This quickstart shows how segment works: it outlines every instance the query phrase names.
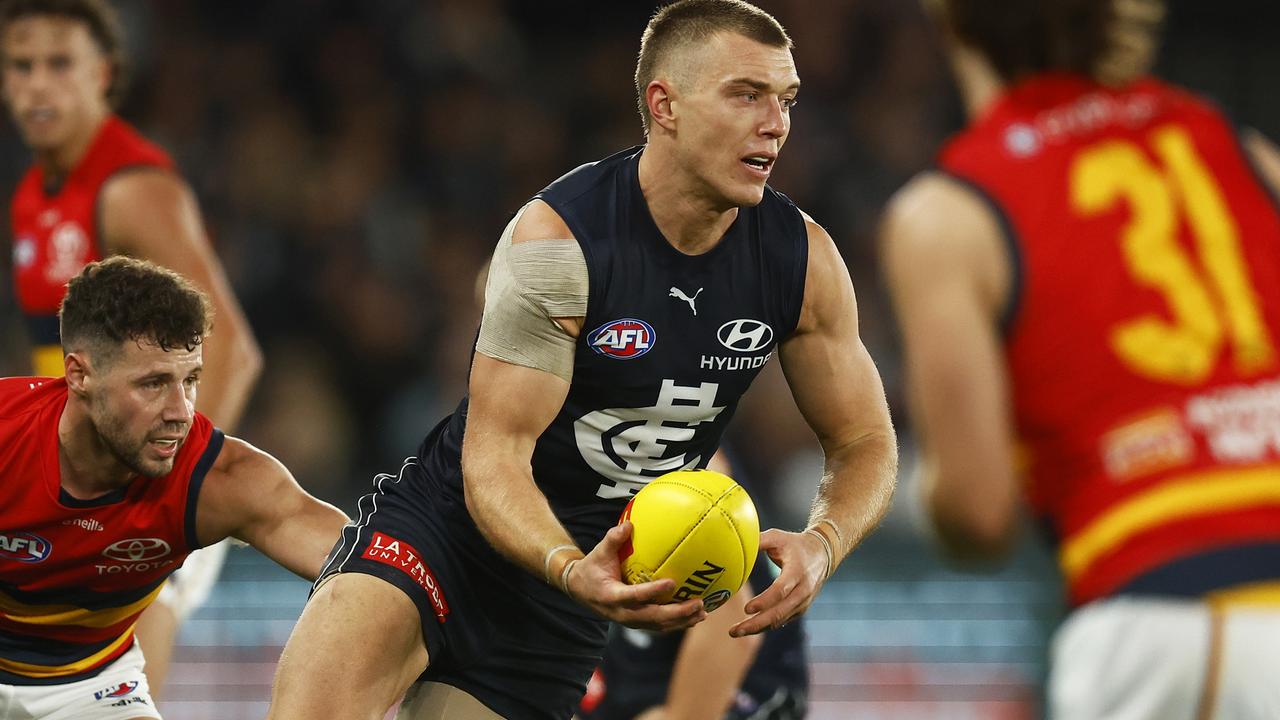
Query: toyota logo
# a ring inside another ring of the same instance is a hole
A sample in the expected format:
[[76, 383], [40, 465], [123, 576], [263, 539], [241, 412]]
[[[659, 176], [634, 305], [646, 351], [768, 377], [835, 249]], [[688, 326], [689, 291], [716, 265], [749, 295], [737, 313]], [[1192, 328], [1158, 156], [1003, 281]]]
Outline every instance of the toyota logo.
[[154, 560], [170, 554], [170, 545], [164, 540], [157, 538], [133, 538], [116, 542], [105, 548], [102, 554], [107, 557], [115, 560], [131, 562]]
[[769, 346], [773, 339], [773, 331], [770, 326], [760, 321], [752, 319], [738, 319], [723, 324], [716, 333], [721, 344], [731, 350], [738, 352], [754, 352]]

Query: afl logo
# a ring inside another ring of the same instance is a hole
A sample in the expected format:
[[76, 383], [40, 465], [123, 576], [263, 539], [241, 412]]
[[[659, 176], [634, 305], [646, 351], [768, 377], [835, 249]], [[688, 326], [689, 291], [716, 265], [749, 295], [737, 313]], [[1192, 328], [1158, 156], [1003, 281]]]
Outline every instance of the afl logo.
[[51, 552], [51, 545], [49, 541], [40, 536], [24, 532], [17, 532], [13, 533], [0, 533], [0, 559], [7, 559], [25, 563], [38, 563], [48, 558]]
[[120, 561], [135, 562], [154, 560], [170, 554], [170, 545], [165, 541], [158, 538], [131, 538], [114, 543], [105, 548], [102, 554], [108, 558]]
[[596, 353], [617, 359], [628, 360], [638, 358], [651, 350], [656, 339], [653, 328], [647, 323], [641, 320], [628, 318], [608, 322], [589, 334], [587, 343]]
[[770, 326], [760, 321], [752, 319], [738, 319], [723, 324], [717, 331], [717, 336], [721, 344], [728, 349], [738, 352], [754, 352], [769, 346], [773, 339], [773, 332]]

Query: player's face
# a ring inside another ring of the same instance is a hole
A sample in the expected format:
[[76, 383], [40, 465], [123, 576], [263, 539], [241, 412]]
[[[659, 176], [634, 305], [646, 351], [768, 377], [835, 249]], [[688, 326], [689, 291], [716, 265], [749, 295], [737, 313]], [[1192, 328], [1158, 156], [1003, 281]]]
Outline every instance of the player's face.
[[157, 478], [171, 471], [178, 451], [185, 440], [192, 424], [197, 387], [202, 366], [202, 351], [200, 345], [191, 351], [181, 348], [165, 351], [152, 343], [125, 341], [116, 357], [106, 367], [96, 372], [90, 396], [90, 417], [104, 444], [121, 463], [140, 475]]
[[106, 91], [110, 81], [110, 64], [95, 42], [84, 23], [70, 18], [36, 15], [21, 18], [11, 23], [0, 40], [3, 66], [3, 95], [18, 128], [28, 145], [37, 150], [54, 150], [92, 131], [97, 119], [107, 111]]
[[790, 111], [800, 86], [791, 52], [786, 48], [770, 47], [740, 35], [726, 32], [715, 35], [704, 47], [690, 51], [692, 63], [687, 85], [672, 108], [678, 111], [677, 137], [684, 163], [720, 201], [732, 206], [754, 206], [762, 200], [764, 187], [791, 127]]

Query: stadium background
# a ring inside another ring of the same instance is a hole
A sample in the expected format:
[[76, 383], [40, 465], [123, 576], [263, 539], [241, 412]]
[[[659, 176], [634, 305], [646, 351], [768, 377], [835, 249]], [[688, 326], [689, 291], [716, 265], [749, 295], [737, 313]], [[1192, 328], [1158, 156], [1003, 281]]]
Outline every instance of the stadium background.
[[[172, 152], [200, 198], [209, 231], [266, 354], [266, 369], [240, 434], [280, 457], [309, 490], [351, 512], [374, 472], [396, 465], [461, 394], [475, 325], [474, 278], [509, 216], [527, 197], [570, 168], [642, 141], [630, 81], [639, 34], [653, 3], [471, 0], [273, 0], [131, 0], [120, 3], [134, 72], [121, 113]], [[874, 236], [881, 204], [908, 176], [929, 165], [938, 144], [964, 120], [933, 30], [910, 0], [761, 0], [791, 31], [804, 88], [789, 141], [771, 181], [827, 226], [841, 247], [858, 289], [863, 336], [883, 372], [904, 448], [904, 479], [887, 523], [843, 568], [808, 615], [815, 718], [1038, 718], [1044, 644], [1061, 608], [1048, 554], [1032, 534], [1013, 566], [997, 574], [966, 575], [945, 568], [933, 556], [910, 482], [912, 449], [889, 310], [877, 272]], [[306, 585], [249, 550], [235, 551], [211, 602], [185, 627], [162, 709], [171, 720], [261, 718], [275, 661], [305, 597]], [[1172, 1], [1160, 72], [1216, 99], [1239, 121], [1280, 139], [1280, 56], [1272, 36], [1280, 10], [1267, 0]], [[732, 434], [742, 464], [771, 490], [758, 498], [768, 523], [795, 528], [801, 523], [822, 460], [774, 365], [743, 404]], [[26, 342], [9, 283], [7, 252], [0, 281], [0, 374], [25, 374]], [[8, 124], [0, 135], [0, 187], [8, 194], [30, 158]]]

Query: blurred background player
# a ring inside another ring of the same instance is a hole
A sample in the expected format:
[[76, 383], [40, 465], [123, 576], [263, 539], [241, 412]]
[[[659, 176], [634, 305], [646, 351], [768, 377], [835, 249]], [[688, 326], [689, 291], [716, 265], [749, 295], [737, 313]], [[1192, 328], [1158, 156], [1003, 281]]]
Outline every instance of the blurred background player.
[[[201, 409], [218, 427], [234, 431], [262, 365], [258, 347], [205, 234], [197, 202], [168, 155], [111, 112], [126, 82], [121, 32], [113, 9], [103, 0], [8, 0], [0, 6], [0, 49], [3, 65], [3, 96], [17, 128], [34, 155], [34, 162], [15, 191], [11, 204], [15, 290], [34, 345], [33, 372], [41, 376], [61, 376], [62, 358], [56, 313], [68, 280], [90, 262], [118, 253], [147, 259], [180, 272], [211, 296], [218, 323], [217, 334], [206, 343], [208, 370], [202, 382]], [[203, 602], [218, 574], [227, 546], [224, 542], [191, 555], [138, 625], [153, 691], [158, 692], [166, 675], [174, 638], [181, 620]]]
[[1280, 663], [1280, 441], [1280, 220], [1274, 192], [1280, 184], [1280, 155], [1260, 134], [1235, 129], [1212, 105], [1147, 75], [1165, 6], [1156, 0], [942, 0], [930, 4], [944, 30], [971, 122], [940, 154], [939, 170], [915, 178], [894, 200], [884, 228], [884, 252], [905, 341], [908, 380], [924, 448], [926, 502], [940, 540], [957, 554], [1000, 559], [1014, 542], [1022, 493], [1054, 539], [1072, 610], [1051, 650], [1049, 715], [1059, 720], [1107, 718], [1175, 720], [1278, 717], [1280, 699], [1273, 669]]
[[[728, 630], [745, 615], [745, 608], [755, 589], [769, 586], [777, 575], [766, 554], [760, 552], [746, 585], [701, 623], [684, 632], [658, 633], [612, 625], [601, 664], [593, 675], [577, 716], [578, 720], [799, 720], [807, 714], [808, 671], [803, 617], [760, 635], [732, 638]], [[721, 450], [707, 467], [730, 476], [751, 492], [754, 486], [744, 474], [734, 473]]]
[[226, 436], [194, 408], [202, 371], [202, 343], [212, 321], [209, 299], [180, 276], [146, 261], [117, 257], [87, 265], [69, 284], [60, 314], [66, 378], [0, 378], [0, 716], [8, 720], [121, 720], [158, 717], [133, 633], [139, 615], [159, 596], [166, 578], [192, 551], [233, 535], [304, 578], [314, 579], [347, 516], [303, 491], [282, 464], [242, 440]]

